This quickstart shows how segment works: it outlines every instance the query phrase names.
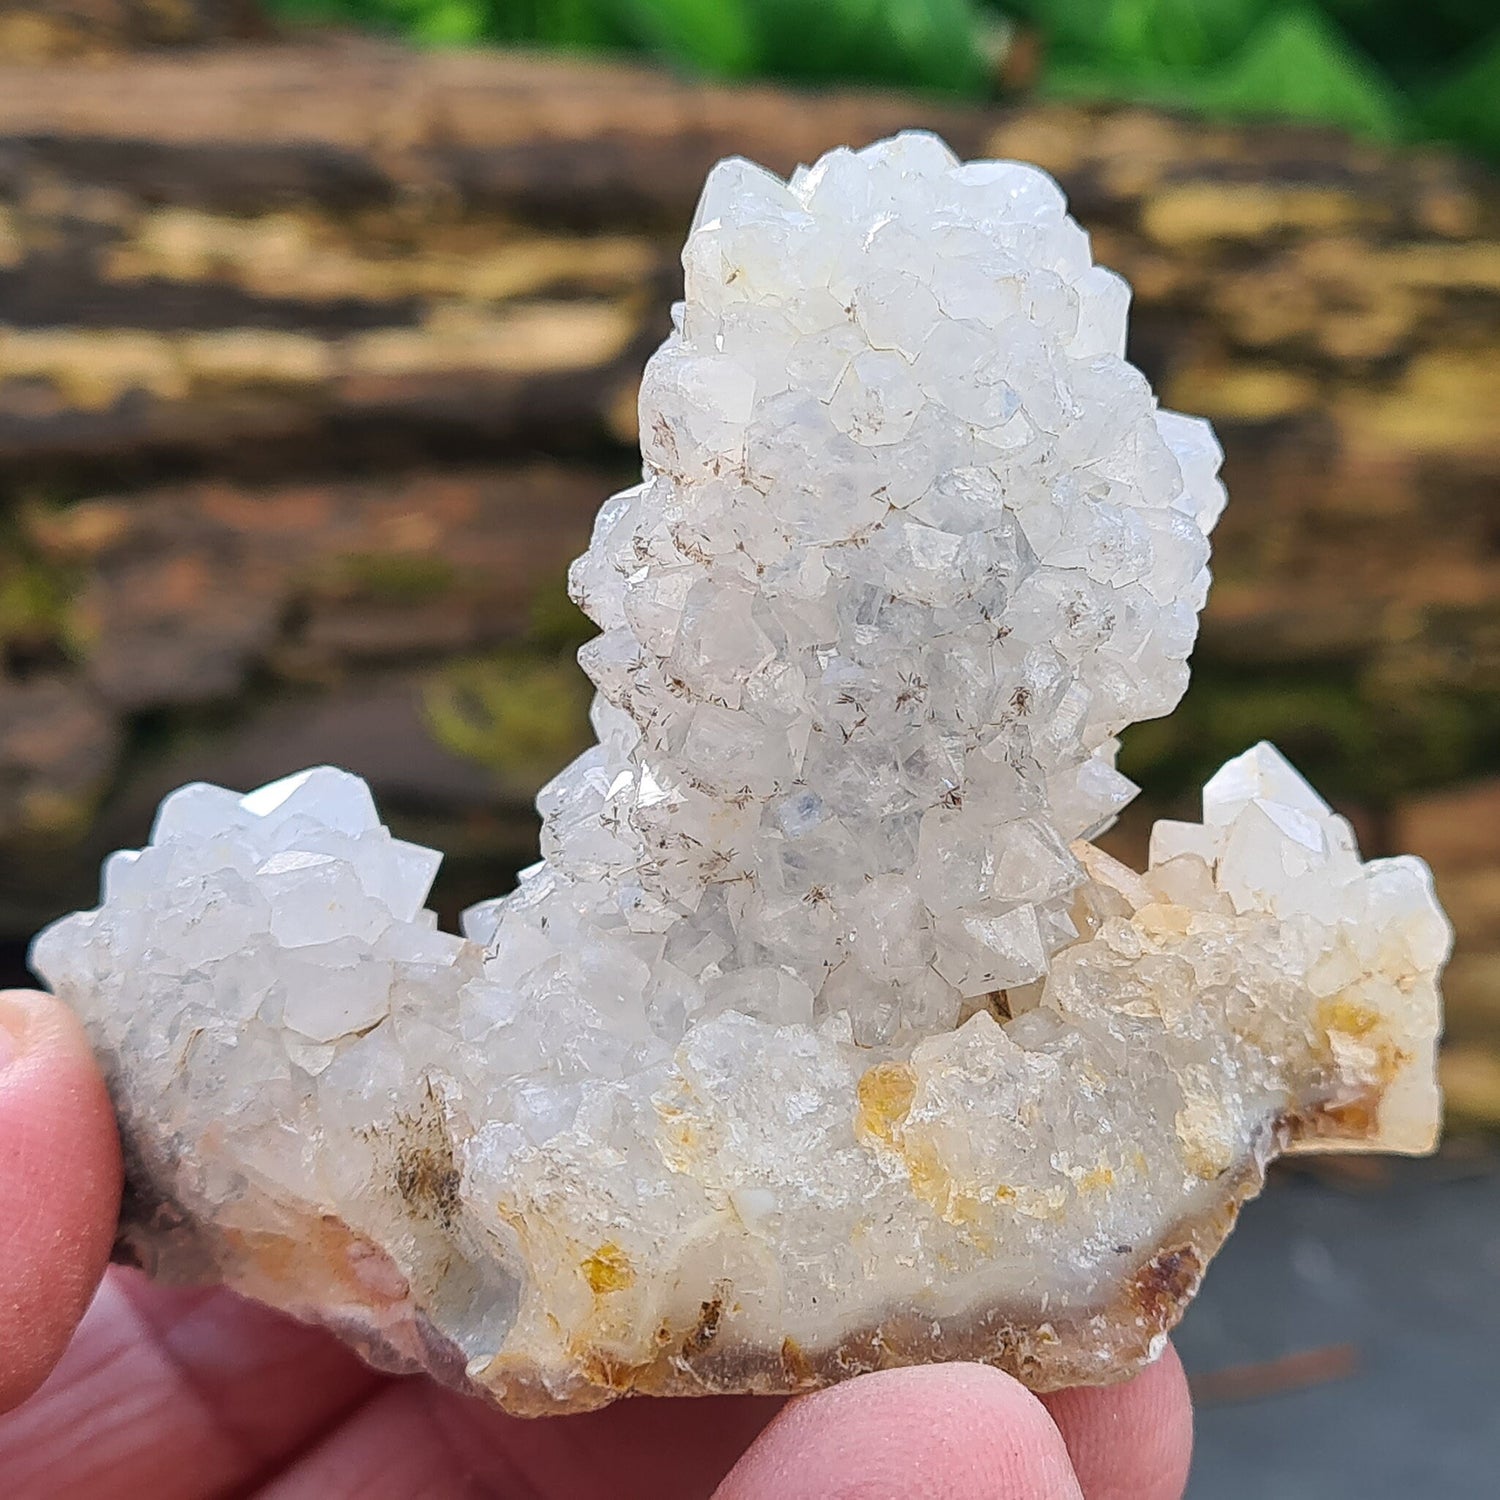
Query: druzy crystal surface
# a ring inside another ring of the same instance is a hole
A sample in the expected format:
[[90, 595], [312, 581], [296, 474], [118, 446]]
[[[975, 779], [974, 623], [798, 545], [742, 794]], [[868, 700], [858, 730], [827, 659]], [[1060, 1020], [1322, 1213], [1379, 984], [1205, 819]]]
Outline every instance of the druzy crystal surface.
[[522, 1413], [585, 1408], [630, 1392], [791, 1391], [894, 1363], [950, 1357], [989, 1359], [1039, 1388], [1120, 1378], [1154, 1355], [1270, 1157], [1289, 1148], [1430, 1149], [1438, 1123], [1434, 1049], [1449, 931], [1419, 860], [1360, 861], [1350, 829], [1268, 745], [1248, 750], [1204, 787], [1202, 822], [1157, 824], [1147, 872], [1133, 873], [1090, 846], [1134, 790], [1114, 766], [1118, 733], [1177, 704], [1207, 587], [1208, 534], [1224, 501], [1208, 424], [1161, 409], [1124, 354], [1128, 287], [1099, 266], [1050, 178], [1017, 162], [958, 163], [934, 137], [912, 133], [778, 179], [741, 160], [714, 169], [684, 251], [687, 295], [641, 389], [643, 482], [606, 502], [571, 589], [603, 632], [583, 650], [599, 742], [541, 791], [542, 861], [448, 936], [423, 906], [439, 856], [389, 837], [363, 782], [325, 767], [248, 794], [192, 785], [164, 802], [148, 848], [111, 858], [99, 910], [67, 918], [37, 940], [36, 966], [83, 1014], [112, 1080], [130, 1160], [124, 1246], [159, 1275], [219, 1281], [336, 1328], [378, 1360], [480, 1389]]

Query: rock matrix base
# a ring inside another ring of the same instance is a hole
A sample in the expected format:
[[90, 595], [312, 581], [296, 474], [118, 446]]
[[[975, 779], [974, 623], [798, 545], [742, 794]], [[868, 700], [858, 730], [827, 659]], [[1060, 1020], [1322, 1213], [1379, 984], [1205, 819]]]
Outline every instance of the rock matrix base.
[[35, 966], [84, 1017], [113, 1085], [130, 1163], [123, 1247], [161, 1277], [218, 1281], [335, 1329], [381, 1365], [432, 1372], [525, 1414], [584, 1409], [622, 1395], [801, 1390], [885, 1365], [948, 1358], [987, 1359], [1039, 1389], [1119, 1379], [1155, 1356], [1268, 1160], [1288, 1149], [1430, 1150], [1440, 1121], [1433, 1060], [1449, 931], [1419, 860], [1360, 861], [1351, 831], [1269, 745], [1232, 760], [1204, 787], [1202, 822], [1157, 824], [1147, 871], [1130, 872], [1090, 845], [1134, 792], [1114, 765], [1118, 733], [1177, 704], [1207, 587], [1208, 534], [1224, 502], [1207, 423], [1162, 410], [1124, 355], [1128, 287], [1099, 266], [1050, 178], [1017, 162], [958, 163], [934, 137], [914, 133], [777, 178], [738, 159], [714, 169], [684, 251], [686, 297], [641, 389], [643, 482], [606, 502], [571, 588], [603, 633], [583, 649], [599, 742], [541, 791], [542, 861], [448, 936], [424, 905], [439, 855], [390, 838], [362, 781], [324, 767], [242, 796], [197, 784], [166, 799], [147, 847], [109, 860], [99, 909], [62, 920], [36, 940]]

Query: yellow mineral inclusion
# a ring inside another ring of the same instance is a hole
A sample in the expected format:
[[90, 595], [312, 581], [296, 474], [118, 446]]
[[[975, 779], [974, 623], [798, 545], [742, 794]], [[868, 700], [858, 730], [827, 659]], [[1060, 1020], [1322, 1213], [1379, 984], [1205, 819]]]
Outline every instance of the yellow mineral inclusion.
[[893, 1145], [896, 1133], [909, 1112], [916, 1087], [916, 1074], [907, 1064], [884, 1062], [871, 1067], [861, 1077], [857, 1086], [856, 1132], [862, 1139], [872, 1139], [886, 1145]]
[[1083, 1174], [1077, 1181], [1077, 1187], [1080, 1192], [1096, 1191], [1113, 1185], [1116, 1177], [1114, 1170], [1103, 1162]]
[[1362, 1005], [1342, 997], [1336, 997], [1323, 1003], [1317, 1013], [1317, 1024], [1327, 1033], [1341, 1033], [1354, 1037], [1363, 1037], [1376, 1027], [1381, 1019], [1379, 1013], [1369, 1006]]
[[580, 1270], [595, 1295], [602, 1295], [626, 1289], [635, 1283], [635, 1272], [624, 1252], [614, 1242], [606, 1242], [580, 1263]]

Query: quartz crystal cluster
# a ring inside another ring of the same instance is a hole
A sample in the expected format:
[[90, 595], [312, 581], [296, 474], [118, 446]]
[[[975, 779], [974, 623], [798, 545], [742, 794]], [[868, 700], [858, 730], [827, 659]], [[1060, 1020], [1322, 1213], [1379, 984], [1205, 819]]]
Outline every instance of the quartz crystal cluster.
[[1265, 744], [1225, 766], [1204, 788], [1202, 823], [1158, 823], [1147, 872], [1136, 875], [1091, 847], [1134, 790], [1114, 765], [1119, 732], [1178, 703], [1207, 585], [1208, 534], [1224, 501], [1208, 424], [1163, 410], [1124, 355], [1128, 287], [1099, 266], [1050, 178], [1017, 162], [958, 163], [935, 137], [911, 133], [779, 178], [737, 159], [713, 170], [684, 251], [687, 294], [641, 388], [643, 482], [606, 502], [571, 587], [602, 633], [583, 650], [599, 742], [541, 791], [542, 861], [448, 936], [423, 906], [439, 857], [389, 836], [359, 779], [321, 768], [242, 796], [194, 785], [166, 799], [147, 848], [111, 858], [99, 910], [67, 918], [37, 940], [36, 966], [83, 1014], [113, 1082], [131, 1167], [123, 1244], [162, 1276], [216, 1279], [337, 1329], [387, 1365], [429, 1369], [525, 1413], [584, 1408], [626, 1393], [797, 1390], [886, 1364], [949, 1357], [989, 1359], [1039, 1388], [1117, 1379], [1154, 1355], [1269, 1157], [1287, 1148], [1429, 1149], [1439, 1118], [1433, 1066], [1448, 929], [1419, 860], [1360, 861], [1349, 827]]

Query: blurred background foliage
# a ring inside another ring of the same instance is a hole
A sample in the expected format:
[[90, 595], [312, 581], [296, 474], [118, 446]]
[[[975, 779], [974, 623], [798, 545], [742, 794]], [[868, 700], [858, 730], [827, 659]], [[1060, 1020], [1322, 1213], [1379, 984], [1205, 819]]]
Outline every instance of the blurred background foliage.
[[427, 45], [525, 44], [585, 51], [634, 52], [705, 75], [900, 84], [974, 99], [1022, 89], [1053, 97], [1146, 102], [1220, 118], [1277, 117], [1328, 123], [1383, 141], [1443, 141], [1500, 161], [1500, 14], [1493, 0], [1112, 0], [271, 0], [271, 8], [288, 22], [349, 24], [389, 31]]

